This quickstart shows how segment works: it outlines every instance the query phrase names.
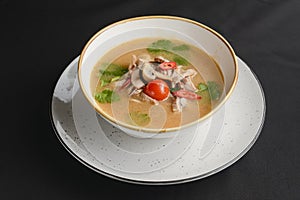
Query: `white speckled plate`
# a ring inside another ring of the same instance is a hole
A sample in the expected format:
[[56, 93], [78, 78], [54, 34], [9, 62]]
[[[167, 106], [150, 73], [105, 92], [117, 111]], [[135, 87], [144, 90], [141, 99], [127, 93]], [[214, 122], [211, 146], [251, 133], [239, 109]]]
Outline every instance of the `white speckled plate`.
[[99, 117], [86, 101], [79, 88], [76, 76], [78, 57], [65, 70], [58, 81], [54, 91], [51, 108], [53, 125], [58, 138], [69, 152], [77, 159], [88, 167], [104, 175], [123, 181], [142, 184], [176, 184], [200, 179], [219, 172], [232, 164], [244, 155], [253, 146], [261, 131], [264, 120], [266, 107], [262, 88], [257, 78], [242, 60], [238, 58], [239, 70], [239, 79], [235, 91], [222, 109], [195, 130], [188, 129], [175, 133], [174, 137], [142, 138], [135, 138], [128, 135]]

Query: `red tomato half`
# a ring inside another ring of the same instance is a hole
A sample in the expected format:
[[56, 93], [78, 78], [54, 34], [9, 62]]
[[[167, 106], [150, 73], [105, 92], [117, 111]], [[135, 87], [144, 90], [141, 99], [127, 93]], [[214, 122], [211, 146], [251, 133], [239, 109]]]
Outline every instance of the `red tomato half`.
[[186, 90], [180, 89], [182, 90], [174, 91], [173, 94], [174, 96], [178, 96], [179, 97], [188, 99], [192, 100], [201, 99], [201, 96], [200, 96], [193, 92]]
[[145, 87], [143, 91], [146, 94], [152, 98], [157, 100], [159, 101], [163, 100], [167, 98], [169, 94], [169, 88], [166, 82], [162, 80], [158, 79], [157, 79], [148, 83]]

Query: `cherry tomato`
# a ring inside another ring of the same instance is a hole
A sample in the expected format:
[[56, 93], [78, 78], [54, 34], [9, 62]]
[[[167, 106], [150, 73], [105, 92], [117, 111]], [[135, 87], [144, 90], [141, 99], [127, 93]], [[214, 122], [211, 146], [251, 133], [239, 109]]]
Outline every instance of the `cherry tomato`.
[[164, 62], [160, 64], [159, 67], [164, 70], [175, 69], [177, 68], [176, 62]]
[[169, 94], [169, 88], [166, 82], [162, 80], [158, 79], [155, 79], [147, 84], [144, 89], [143, 92], [152, 98], [159, 101], [163, 100], [167, 98]]
[[188, 99], [192, 100], [201, 99], [201, 96], [200, 96], [193, 92], [186, 90], [180, 89], [182, 90], [174, 91], [173, 94], [174, 96], [178, 96], [179, 97]]

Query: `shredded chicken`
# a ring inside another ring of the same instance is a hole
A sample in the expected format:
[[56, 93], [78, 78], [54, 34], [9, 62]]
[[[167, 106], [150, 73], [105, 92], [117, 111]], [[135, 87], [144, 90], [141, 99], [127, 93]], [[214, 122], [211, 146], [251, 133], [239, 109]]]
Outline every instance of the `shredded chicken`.
[[131, 90], [129, 91], [128, 95], [130, 96], [141, 93], [142, 91], [142, 89], [138, 89], [133, 86]]
[[128, 68], [130, 75], [132, 73], [133, 69], [137, 66], [137, 62], [138, 60], [136, 56], [137, 55], [132, 55], [132, 59], [130, 64]]
[[156, 62], [163, 63], [164, 62], [168, 62], [170, 61], [166, 59], [161, 56], [157, 56], [159, 57], [155, 57], [154, 60]]
[[176, 97], [174, 101], [173, 99], [172, 107], [172, 111], [175, 112], [182, 112], [183, 106], [184, 108], [187, 104], [187, 100], [184, 98]]
[[182, 75], [184, 77], [189, 77], [193, 78], [197, 73], [194, 69], [189, 69], [185, 70], [181, 70], [182, 72], [181, 76]]
[[197, 89], [195, 85], [194, 85], [192, 81], [190, 76], [187, 77], [183, 79], [184, 87], [186, 90], [195, 91], [196, 93]]

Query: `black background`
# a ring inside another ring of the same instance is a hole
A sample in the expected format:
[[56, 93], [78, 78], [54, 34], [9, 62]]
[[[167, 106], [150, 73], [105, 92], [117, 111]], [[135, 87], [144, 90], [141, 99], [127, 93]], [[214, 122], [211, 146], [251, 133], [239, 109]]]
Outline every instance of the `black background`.
[[[224, 0], [196, 1], [180, 0], [166, 1], [117, 0], [71, 1], [28, 1], [0, 0], [0, 4], [1, 96], [0, 199], [118, 199], [195, 199], [265, 199], [300, 199], [300, 133], [297, 126], [300, 118], [299, 99], [300, 88], [298, 79], [300, 74], [300, 38], [300, 0], [260, 0], [246, 1], [238, 0], [228, 1]], [[84, 45], [93, 34], [103, 27], [118, 20], [130, 17], [153, 14], [174, 15], [190, 18], [208, 25], [223, 35], [231, 44], [239, 57], [246, 61], [259, 78], [265, 91], [267, 106], [267, 114], [264, 128], [257, 142], [244, 157], [232, 166], [217, 174], [202, 180], [175, 186], [142, 186], [119, 182], [98, 174], [82, 165], [65, 150], [55, 135], [50, 122], [49, 109], [52, 92], [57, 80], [64, 69], [73, 59], [79, 55]]]

